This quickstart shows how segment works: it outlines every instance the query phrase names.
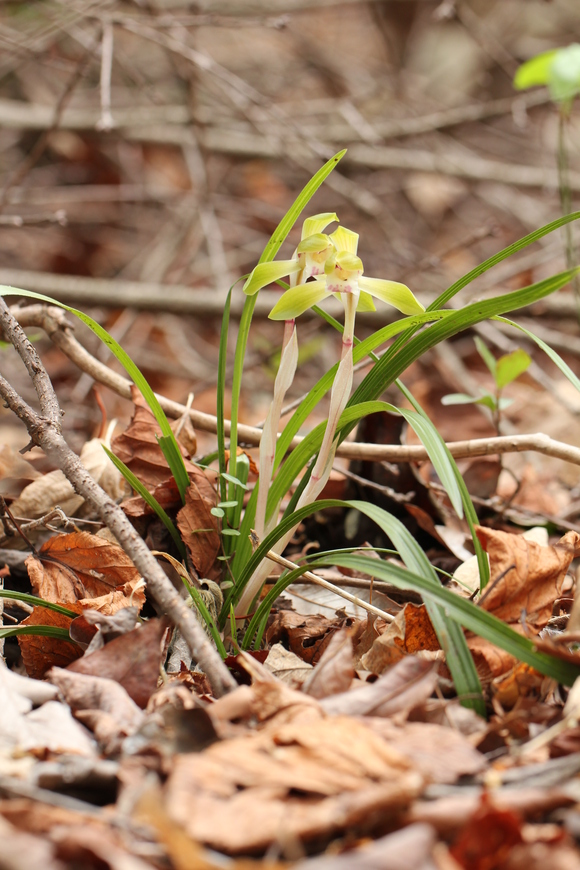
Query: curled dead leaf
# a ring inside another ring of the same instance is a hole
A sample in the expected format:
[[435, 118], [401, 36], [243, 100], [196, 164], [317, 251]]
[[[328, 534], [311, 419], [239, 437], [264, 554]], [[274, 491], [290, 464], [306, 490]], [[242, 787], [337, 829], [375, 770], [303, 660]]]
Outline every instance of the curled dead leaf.
[[145, 599], [142, 590], [134, 594], [135, 588], [141, 583], [141, 577], [131, 560], [119, 545], [85, 532], [76, 532], [66, 535], [58, 535], [49, 539], [39, 550], [39, 558], [32, 556], [25, 560], [34, 593], [51, 602], [70, 603], [90, 598], [90, 606], [94, 607], [94, 600], [102, 596], [112, 596], [100, 606], [109, 608], [108, 613], [130, 604], [141, 606]]

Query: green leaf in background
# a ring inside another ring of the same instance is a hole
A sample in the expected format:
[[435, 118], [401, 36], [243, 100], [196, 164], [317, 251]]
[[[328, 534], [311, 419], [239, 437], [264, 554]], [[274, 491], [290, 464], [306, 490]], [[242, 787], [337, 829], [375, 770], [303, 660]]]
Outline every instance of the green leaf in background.
[[496, 360], [495, 358], [487, 346], [479, 336], [475, 336], [474, 340], [477, 350], [495, 380], [496, 372]]
[[[23, 636], [40, 636], [49, 637], [54, 639], [71, 643], [80, 647], [71, 637], [67, 629], [48, 625], [23, 625], [0, 629], [0, 639]], [[75, 617], [79, 615], [75, 613]]]
[[532, 361], [530, 356], [522, 349], [518, 349], [501, 357], [497, 361], [495, 379], [497, 387], [500, 390], [512, 382], [528, 369]]
[[566, 47], [544, 52], [530, 59], [519, 67], [514, 78], [514, 85], [516, 89], [520, 90], [539, 85], [547, 85], [550, 91], [551, 98], [556, 102], [569, 102], [580, 93], [580, 46], [577, 42]]
[[539, 54], [522, 64], [516, 72], [513, 83], [516, 89], [521, 90], [535, 86], [548, 85], [551, 67], [559, 49], [554, 49]]

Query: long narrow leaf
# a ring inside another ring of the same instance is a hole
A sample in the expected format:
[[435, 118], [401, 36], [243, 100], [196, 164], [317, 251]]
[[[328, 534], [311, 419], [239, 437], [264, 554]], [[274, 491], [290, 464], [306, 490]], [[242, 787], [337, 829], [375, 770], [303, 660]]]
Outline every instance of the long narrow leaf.
[[17, 591], [0, 589], [0, 599], [3, 598], [11, 600], [21, 601], [34, 607], [42, 607], [64, 615], [73, 619], [80, 615], [74, 611], [70, 610], [62, 605], [57, 604], [27, 593], [15, 592]]
[[[395, 565], [362, 555], [337, 554], [332, 560], [333, 564], [353, 570], [363, 572], [391, 583], [399, 588], [412, 590], [420, 593], [425, 601], [429, 600], [442, 607], [449, 618], [546, 675], [570, 687], [580, 675], [580, 663], [575, 665], [535, 649], [533, 641], [519, 634], [497, 617], [440, 585], [436, 586], [423, 577], [413, 572], [404, 570]], [[317, 564], [311, 564], [314, 570]]]
[[498, 317], [494, 319], [507, 324], [523, 333], [544, 351], [576, 389], [580, 392], [580, 380], [558, 353], [545, 342], [528, 329], [506, 318]]
[[101, 445], [109, 458], [134, 490], [142, 497], [147, 504], [155, 513], [164, 525], [171, 536], [180, 553], [182, 558], [186, 558], [186, 551], [182, 540], [173, 522], [169, 516], [159, 503], [130, 469], [111, 451], [105, 445]]
[[[457, 623], [450, 622], [444, 609], [435, 601], [427, 599], [425, 602], [428, 613], [440, 644], [446, 655], [446, 661], [452, 676], [458, 695], [465, 697], [464, 705], [473, 708], [481, 715], [485, 714], [481, 687], [473, 658], [468, 648], [463, 632]], [[350, 505], [374, 521], [392, 541], [402, 560], [409, 570], [424, 578], [430, 585], [440, 588], [440, 583], [435, 571], [423, 551], [403, 523], [383, 509], [367, 502], [351, 501]]]
[[[346, 148], [335, 155], [320, 168], [304, 187], [278, 225], [265, 247], [258, 263], [265, 263], [273, 260], [302, 211], [328, 176], [335, 168], [346, 152]], [[257, 294], [246, 297], [240, 321], [235, 353], [231, 400], [230, 471], [235, 476], [237, 445], [237, 428], [243, 368], [250, 325], [257, 298]]]
[[68, 630], [59, 627], [47, 625], [22, 625], [9, 628], [4, 628], [0, 629], [0, 639], [22, 636], [40, 636], [49, 637], [57, 640], [64, 641], [78, 645], [70, 636]]
[[[459, 493], [465, 516], [469, 526], [475, 553], [477, 557], [480, 579], [480, 588], [484, 588], [489, 581], [489, 563], [487, 555], [484, 551], [475, 530], [478, 519], [473, 503], [462, 476], [453, 457], [443, 439], [428, 417], [426, 413], [412, 394], [398, 378], [396, 382], [398, 387], [415, 409], [416, 413], [420, 415], [431, 427], [431, 437], [438, 442], [447, 459], [445, 467], [453, 475], [455, 487], [453, 491]], [[439, 473], [438, 472], [444, 486], [448, 486]]]
[[159, 426], [163, 437], [159, 439], [161, 448], [167, 461], [178, 486], [182, 500], [185, 501], [185, 494], [189, 481], [183, 458], [168, 420], [158, 400], [146, 379], [139, 369], [117, 341], [98, 323], [83, 312], [42, 294], [4, 285], [0, 287], [0, 296], [22, 296], [39, 300], [59, 307], [73, 314], [88, 326], [111, 351], [124, 368], [145, 399]]

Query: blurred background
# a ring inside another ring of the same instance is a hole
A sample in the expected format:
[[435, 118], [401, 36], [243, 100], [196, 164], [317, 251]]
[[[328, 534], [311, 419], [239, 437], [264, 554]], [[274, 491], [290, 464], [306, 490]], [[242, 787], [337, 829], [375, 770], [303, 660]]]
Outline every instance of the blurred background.
[[[214, 414], [217, 353], [224, 299], [230, 285], [253, 267], [272, 231], [307, 179], [336, 151], [348, 147], [347, 155], [312, 202], [310, 212], [337, 211], [342, 223], [361, 234], [359, 249], [367, 274], [406, 282], [424, 304], [480, 261], [560, 214], [557, 167], [558, 113], [544, 88], [516, 93], [511, 82], [520, 63], [539, 52], [580, 40], [579, 0], [382, 0], [378, 2], [334, 2], [330, 0], [126, 0], [3, 1], [0, 11], [0, 282], [42, 292], [90, 312], [121, 342], [157, 390], [183, 403], [192, 391], [196, 408]], [[407, 381], [448, 438], [493, 434], [492, 422], [475, 407], [440, 408], [443, 393], [471, 388], [487, 376], [470, 336], [461, 336], [449, 347], [436, 350], [409, 373]], [[527, 376], [506, 419], [507, 431], [533, 431], [539, 427], [576, 444], [578, 401], [544, 361], [539, 374]], [[62, 401], [68, 437], [77, 449], [99, 429], [103, 418], [89, 379], [41, 334], [38, 343]], [[254, 423], [266, 415], [282, 328], [266, 319], [276, 291], [262, 291], [251, 339], [243, 421]], [[554, 233], [484, 277], [458, 297], [458, 305], [487, 291], [516, 289], [562, 269], [566, 265], [562, 238]], [[535, 307], [535, 331], [546, 336], [576, 369], [580, 340], [573, 294], [565, 291]], [[338, 337], [307, 318], [300, 322], [301, 368], [293, 392], [298, 395], [337, 358]], [[570, 184], [573, 202], [580, 187], [578, 112], [569, 127]], [[1, 351], [2, 372], [32, 401], [31, 389], [13, 352]], [[101, 393], [107, 415], [128, 419], [132, 406], [104, 389]], [[116, 364], [88, 331], [77, 324], [74, 332], [91, 351], [115, 368]], [[512, 340], [491, 325], [484, 336], [496, 354], [510, 349]], [[393, 315], [384, 308], [358, 325], [361, 336]], [[300, 234], [297, 226], [279, 256], [290, 256]], [[3, 411], [3, 441], [11, 439], [11, 418]], [[239, 314], [243, 297], [238, 284], [233, 309]], [[26, 441], [23, 429], [15, 425], [14, 441]], [[198, 433], [202, 450], [212, 438]]]

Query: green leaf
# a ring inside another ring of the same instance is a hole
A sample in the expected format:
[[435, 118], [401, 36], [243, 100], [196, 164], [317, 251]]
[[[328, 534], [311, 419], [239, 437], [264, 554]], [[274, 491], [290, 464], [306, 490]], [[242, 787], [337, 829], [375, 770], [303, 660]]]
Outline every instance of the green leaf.
[[181, 579], [193, 601], [198, 612], [207, 626], [209, 631], [218, 651], [223, 659], [228, 656], [218, 629], [203, 599], [200, 595], [198, 590], [183, 577]]
[[[280, 222], [265, 247], [258, 264], [267, 263], [273, 260], [301, 213], [328, 176], [336, 167], [346, 152], [345, 148], [336, 154], [321, 167], [307, 183]], [[232, 474], [236, 474], [238, 440], [237, 429], [244, 361], [250, 327], [257, 296], [246, 297], [239, 324], [234, 361], [231, 397], [230, 470]]]
[[182, 558], [186, 558], [186, 551], [182, 540], [173, 522], [169, 516], [159, 503], [136, 476], [115, 454], [104, 445], [102, 445], [103, 449], [111, 461], [127, 481], [132, 488], [138, 493], [155, 513], [164, 525], [171, 536], [180, 553]]
[[[231, 483], [239, 487], [244, 490], [247, 490], [248, 488], [247, 484], [237, 477], [227, 472], [222, 472], [221, 476]], [[236, 503], [237, 503], [237, 500], [231, 500]]]
[[528, 329], [506, 318], [499, 316], [493, 319], [506, 324], [523, 333], [540, 347], [554, 363], [576, 389], [580, 392], [580, 381], [576, 375], [564, 360], [560, 357], [558, 353], [547, 344]]
[[[23, 636], [43, 636], [78, 645], [70, 636], [68, 630], [63, 628], [47, 625], [21, 625], [8, 628], [4, 628], [0, 629], [0, 639]], [[79, 615], [75, 613], [75, 617]]]
[[219, 507], [214, 507], [210, 509], [210, 513], [216, 517], [219, 518], [223, 518], [225, 515], [225, 511]]
[[518, 349], [499, 358], [497, 362], [497, 366], [495, 378], [498, 389], [502, 389], [517, 378], [527, 370], [532, 361], [530, 356], [522, 349]]
[[496, 374], [496, 368], [497, 364], [495, 358], [487, 346], [479, 336], [476, 336], [474, 340], [478, 352], [495, 380]]
[[539, 54], [522, 64], [516, 72], [513, 83], [516, 89], [520, 90], [539, 85], [547, 85], [549, 81], [551, 67], [555, 58], [558, 53], [559, 49], [554, 49]]
[[474, 404], [482, 405], [487, 407], [493, 412], [496, 408], [496, 401], [495, 397], [487, 393], [479, 397], [475, 397], [464, 394], [458, 393], [456, 394], [447, 394], [441, 398], [441, 403], [447, 406], [451, 405]]
[[580, 93], [580, 45], [575, 43], [557, 51], [548, 72], [548, 83], [553, 100], [560, 102], [568, 102]]
[[[496, 617], [464, 598], [414, 572], [407, 572], [393, 564], [377, 560], [363, 555], [347, 554], [338, 554], [332, 558], [332, 564], [358, 571], [386, 581], [402, 589], [410, 589], [420, 593], [425, 601], [429, 600], [443, 608], [448, 618], [456, 622], [544, 674], [570, 687], [580, 675], [580, 665], [575, 665], [535, 649], [533, 642], [515, 631]], [[315, 571], [315, 564], [311, 565]]]
[[0, 589], [0, 599], [4, 598], [12, 600], [21, 601], [35, 607], [43, 607], [49, 609], [66, 616], [72, 619], [76, 618], [79, 614], [61, 605], [57, 604], [27, 593], [16, 592], [16, 591]]
[[162, 435], [159, 442], [179, 489], [182, 501], [185, 502], [185, 491], [189, 485], [189, 480], [183, 458], [172, 430], [165, 414], [158, 400], [146, 379], [139, 369], [119, 344], [100, 324], [84, 313], [52, 298], [35, 292], [7, 286], [0, 286], [0, 296], [22, 296], [39, 300], [59, 307], [73, 314], [88, 326], [112, 352], [116, 359], [120, 362], [143, 396], [161, 429]]

